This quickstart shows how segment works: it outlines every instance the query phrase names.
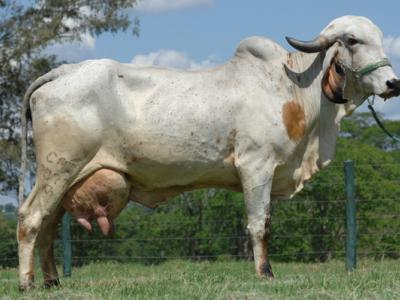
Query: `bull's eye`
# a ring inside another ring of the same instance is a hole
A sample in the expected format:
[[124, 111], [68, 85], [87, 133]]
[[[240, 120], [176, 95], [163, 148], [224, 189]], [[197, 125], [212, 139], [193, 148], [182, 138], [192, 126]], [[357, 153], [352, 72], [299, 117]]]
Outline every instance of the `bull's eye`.
[[337, 63], [333, 64], [335, 65], [335, 71], [340, 75], [344, 75], [345, 73], [343, 68]]
[[347, 42], [349, 46], [352, 46], [360, 42], [356, 39], [354, 38], [348, 38]]

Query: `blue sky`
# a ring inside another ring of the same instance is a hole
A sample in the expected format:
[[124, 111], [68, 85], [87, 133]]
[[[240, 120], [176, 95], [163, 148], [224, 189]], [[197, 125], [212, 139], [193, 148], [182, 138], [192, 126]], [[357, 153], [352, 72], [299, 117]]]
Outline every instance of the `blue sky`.
[[[334, 0], [329, 1], [317, 0], [282, 0], [278, 1], [258, 0], [143, 0], [139, 7], [128, 12], [131, 17], [139, 16], [141, 23], [141, 34], [139, 38], [132, 37], [132, 33], [104, 34], [97, 38], [84, 34], [82, 43], [55, 45], [48, 48], [46, 52], [57, 54], [61, 59], [76, 62], [88, 59], [109, 58], [128, 63], [133, 61], [136, 63], [155, 64], [181, 68], [200, 68], [223, 63], [231, 57], [240, 40], [248, 36], [259, 35], [271, 38], [286, 48], [290, 49], [283, 38], [288, 35], [301, 39], [312, 39], [334, 18], [348, 14], [366, 16], [381, 28], [385, 36], [385, 47], [397, 73], [400, 77], [400, 18], [398, 17], [400, 9], [400, 1], [396, 0], [350, 0]], [[386, 118], [400, 119], [400, 98], [385, 102], [377, 101], [377, 110], [383, 113]], [[5, 197], [0, 197], [0, 202], [7, 201]], [[365, 106], [360, 109], [366, 110]]]
[[[142, 0], [137, 8], [129, 11], [131, 17], [139, 16], [141, 23], [141, 33], [139, 38], [134, 37], [130, 32], [114, 34], [104, 34], [97, 38], [84, 34], [82, 43], [77, 43], [51, 46], [47, 51], [69, 61], [81, 61], [86, 59], [109, 58], [128, 63], [155, 64], [179, 68], [200, 68], [223, 63], [231, 57], [240, 40], [248, 36], [259, 35], [271, 38], [286, 48], [290, 49], [283, 37], [287, 35], [302, 39], [312, 39], [334, 18], [348, 14], [366, 16], [381, 28], [385, 36], [385, 46], [396, 71], [400, 76], [400, 19], [398, 15], [400, 8], [400, 1], [344, 0], [327, 1], [307, 0], [296, 1], [282, 0], [278, 1], [256, 0], [241, 1], [233, 0]], [[396, 99], [385, 103], [378, 101], [377, 108], [387, 118], [400, 119], [400, 100]], [[364, 105], [360, 111], [366, 110]]]

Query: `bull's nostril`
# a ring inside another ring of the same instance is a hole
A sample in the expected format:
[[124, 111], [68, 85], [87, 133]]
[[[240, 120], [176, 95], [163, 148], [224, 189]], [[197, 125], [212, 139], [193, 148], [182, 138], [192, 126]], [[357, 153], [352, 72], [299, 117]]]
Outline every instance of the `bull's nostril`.
[[386, 82], [387, 87], [391, 89], [396, 91], [400, 91], [400, 79], [393, 79]]
[[386, 82], [387, 87], [391, 89], [395, 89], [395, 86], [396, 88], [394, 81], [396, 80], [391, 80], [390, 82], [389, 80], [387, 81]]

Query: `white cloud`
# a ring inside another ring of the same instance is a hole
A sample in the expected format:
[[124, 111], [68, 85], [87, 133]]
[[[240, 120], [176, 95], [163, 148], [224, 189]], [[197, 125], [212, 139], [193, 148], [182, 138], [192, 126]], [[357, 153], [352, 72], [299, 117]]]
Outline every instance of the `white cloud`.
[[135, 10], [139, 12], [150, 13], [157, 13], [174, 10], [178, 10], [196, 6], [210, 5], [213, 4], [214, 0], [140, 0], [135, 8]]
[[53, 54], [57, 56], [59, 60], [64, 60], [70, 62], [79, 62], [83, 60], [92, 58], [95, 56], [96, 42], [95, 38], [88, 33], [86, 33], [81, 35], [81, 41], [78, 41], [70, 43], [59, 43], [51, 45], [46, 48], [44, 52], [47, 54]]
[[398, 59], [400, 58], [400, 37], [386, 36], [383, 39], [383, 45], [386, 53], [390, 56], [392, 56]]
[[191, 58], [185, 53], [174, 50], [170, 50], [160, 49], [160, 50], [146, 54], [141, 54], [137, 55], [132, 59], [131, 63], [138, 65], [147, 66], [153, 65], [180, 69], [188, 69], [193, 70], [200, 69], [212, 66], [217, 63], [217, 59], [212, 55], [203, 61], [197, 62]]

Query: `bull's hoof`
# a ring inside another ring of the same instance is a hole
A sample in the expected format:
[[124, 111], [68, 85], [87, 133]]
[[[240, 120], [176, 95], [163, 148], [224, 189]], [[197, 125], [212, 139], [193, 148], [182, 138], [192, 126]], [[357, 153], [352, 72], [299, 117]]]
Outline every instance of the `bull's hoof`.
[[33, 283], [21, 284], [19, 286], [19, 291], [22, 292], [28, 291], [34, 289], [35, 287], [34, 283], [32, 282]]
[[24, 276], [21, 278], [20, 279], [19, 291], [24, 292], [22, 291], [27, 291], [35, 288], [34, 281], [34, 277], [33, 272], [29, 272], [26, 276]]
[[262, 265], [260, 269], [260, 274], [258, 275], [262, 278], [274, 279], [274, 275], [272, 271], [272, 268], [269, 262], [267, 261]]
[[56, 279], [45, 280], [44, 285], [45, 288], [50, 288], [55, 287], [60, 285], [60, 282], [58, 278], [54, 278]]

